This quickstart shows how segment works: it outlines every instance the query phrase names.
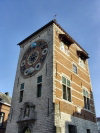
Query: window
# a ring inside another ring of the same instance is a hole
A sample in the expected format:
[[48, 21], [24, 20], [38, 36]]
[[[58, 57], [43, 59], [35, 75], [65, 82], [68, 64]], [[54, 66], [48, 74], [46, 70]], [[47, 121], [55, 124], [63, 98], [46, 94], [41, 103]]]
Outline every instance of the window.
[[60, 46], [60, 50], [64, 52], [65, 54], [69, 55], [69, 53], [68, 46], [66, 46], [61, 40]]
[[22, 83], [20, 87], [20, 90], [23, 90], [24, 88], [24, 83]]
[[70, 84], [70, 80], [69, 80], [62, 76], [62, 83], [63, 95], [63, 99], [67, 100], [67, 101], [71, 102], [71, 91]]
[[0, 112], [0, 127], [4, 126], [3, 125], [4, 117], [4, 113], [2, 112]]
[[37, 97], [41, 97], [41, 93], [42, 85], [42, 76], [39, 76], [37, 79]]
[[25, 133], [31, 133], [31, 130], [28, 128], [26, 128], [24, 132]]
[[43, 82], [42, 81], [42, 76], [39, 76], [37, 79], [37, 83]]
[[77, 133], [77, 130], [76, 126], [72, 125], [68, 125], [68, 129], [69, 133]]
[[79, 65], [84, 68], [85, 68], [85, 60], [84, 60], [79, 57]]
[[23, 98], [24, 88], [24, 83], [22, 83], [20, 87], [20, 93], [19, 102], [22, 102]]
[[62, 41], [60, 44], [60, 49], [65, 52], [64, 43]]
[[24, 91], [22, 91], [24, 90], [20, 91], [20, 95], [19, 102], [22, 102], [23, 99], [23, 95]]
[[87, 128], [87, 133], [91, 133], [89, 128], [88, 130]]
[[83, 93], [84, 101], [84, 108], [90, 110], [90, 101], [88, 91], [85, 89], [83, 89]]
[[74, 63], [73, 66], [73, 72], [77, 74], [77, 67]]

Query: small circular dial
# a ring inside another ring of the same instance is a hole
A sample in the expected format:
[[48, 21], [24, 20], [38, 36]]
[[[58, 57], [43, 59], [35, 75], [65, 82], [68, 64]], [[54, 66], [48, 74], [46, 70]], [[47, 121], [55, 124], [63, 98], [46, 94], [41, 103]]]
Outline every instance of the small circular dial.
[[43, 66], [45, 60], [48, 53], [48, 47], [47, 43], [43, 40], [38, 40], [38, 41], [31, 43], [29, 47], [26, 51], [21, 61], [20, 68], [21, 73], [25, 79], [26, 78], [27, 78], [32, 76], [36, 74]]

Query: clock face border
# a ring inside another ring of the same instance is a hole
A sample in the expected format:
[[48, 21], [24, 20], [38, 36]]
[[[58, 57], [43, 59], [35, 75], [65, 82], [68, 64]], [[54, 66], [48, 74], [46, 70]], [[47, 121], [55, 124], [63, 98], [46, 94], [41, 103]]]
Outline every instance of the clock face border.
[[45, 61], [48, 54], [48, 43], [44, 40], [40, 39], [42, 40], [38, 40], [34, 42], [30, 43], [30, 45], [25, 52], [22, 58], [20, 65], [20, 70], [21, 74], [24, 78], [28, 78], [31, 77], [37, 73], [41, 70], [43, 66]]

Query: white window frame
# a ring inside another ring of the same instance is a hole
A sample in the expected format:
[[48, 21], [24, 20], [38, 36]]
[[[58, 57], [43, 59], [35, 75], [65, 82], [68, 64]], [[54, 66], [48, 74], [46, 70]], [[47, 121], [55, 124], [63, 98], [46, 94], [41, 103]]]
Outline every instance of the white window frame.
[[[76, 64], [74, 62], [72, 65], [73, 72], [76, 74], [78, 74], [78, 68]], [[74, 71], [74, 65], [77, 69], [77, 72]]]
[[[63, 92], [62, 95], [63, 100], [67, 101], [71, 103], [72, 101], [72, 94], [71, 81], [69, 78], [64, 75], [62, 75], [62, 79], [64, 77], [66, 79], [66, 83], [65, 85], [62, 81], [62, 92], [63, 90], [63, 85], [66, 86], [66, 92], [67, 99], [64, 99], [63, 96]], [[70, 100], [68, 100], [68, 89], [67, 88], [70, 88]], [[70, 86], [67, 85], [67, 81], [69, 80], [70, 82]]]
[[[83, 93], [83, 99], [85, 97], [86, 98], [86, 104], [87, 104], [87, 99], [89, 99], [89, 102], [90, 102], [90, 95], [89, 95], [90, 94], [87, 88], [83, 87], [83, 91], [85, 91], [85, 93], [88, 93], [88, 95], [86, 95]], [[84, 107], [84, 109], [85, 109], [89, 111], [91, 110], [91, 106], [89, 105], [89, 109], [86, 107], [86, 108]], [[85, 103], [84, 103], [85, 106]], [[87, 105], [86, 105], [87, 106]]]
[[68, 46], [65, 46], [65, 45], [61, 40], [60, 45], [60, 50], [64, 52], [68, 57], [69, 55], [69, 50], [66, 48], [64, 48]]
[[83, 61], [79, 56], [79, 65], [83, 68], [85, 69], [86, 67], [84, 59]]

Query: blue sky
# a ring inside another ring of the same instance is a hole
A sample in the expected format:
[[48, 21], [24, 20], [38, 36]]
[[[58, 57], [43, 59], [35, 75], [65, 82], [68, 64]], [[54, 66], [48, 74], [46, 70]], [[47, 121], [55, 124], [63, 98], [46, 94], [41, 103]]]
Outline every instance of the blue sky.
[[25, 38], [47, 23], [55, 17], [53, 17], [56, 13], [57, 17], [56, 18], [58, 22], [76, 41], [88, 52], [90, 57], [89, 62], [91, 78], [93, 89], [97, 116], [100, 116], [100, 88], [99, 84], [100, 80], [100, 69], [99, 71], [100, 65], [100, 0], [0, 0], [0, 91], [5, 92], [9, 91], [11, 96], [12, 94], [17, 64], [18, 60], [19, 52], [19, 46], [17, 46], [17, 42], [18, 43]]

